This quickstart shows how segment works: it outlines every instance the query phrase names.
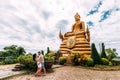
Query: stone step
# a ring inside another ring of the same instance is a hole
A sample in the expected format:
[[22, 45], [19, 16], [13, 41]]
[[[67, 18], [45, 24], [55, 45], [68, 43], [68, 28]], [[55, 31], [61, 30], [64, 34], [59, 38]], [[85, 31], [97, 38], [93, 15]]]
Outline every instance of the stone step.
[[91, 51], [74, 51], [74, 53], [77, 53], [90, 55], [91, 53]]
[[84, 47], [82, 48], [87, 47], [87, 48], [91, 46], [88, 44], [80, 44], [82, 45], [78, 44], [80, 45], [75, 45], [75, 47], [80, 47], [80, 48]]
[[69, 51], [69, 49], [65, 48], [61, 48], [58, 50], [63, 51]]
[[91, 48], [73, 48], [75, 49], [71, 49], [74, 51], [91, 51]]
[[83, 35], [77, 35], [76, 38], [85, 38], [85, 36]]

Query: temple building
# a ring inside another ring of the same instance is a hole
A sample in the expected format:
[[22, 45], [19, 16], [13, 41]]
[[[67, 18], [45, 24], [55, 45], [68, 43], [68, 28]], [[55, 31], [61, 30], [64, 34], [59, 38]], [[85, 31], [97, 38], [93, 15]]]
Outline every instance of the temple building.
[[72, 30], [71, 31], [66, 33], [63, 35], [60, 30], [59, 36], [62, 42], [60, 46], [59, 50], [62, 54], [63, 56], [67, 56], [68, 54], [68, 52], [77, 53], [83, 54], [87, 56], [90, 56], [91, 52], [90, 43], [90, 33], [87, 25], [86, 27], [86, 31], [85, 28], [85, 23], [82, 21], [80, 21], [80, 17], [81, 18], [79, 14], [77, 12], [76, 15], [73, 17], [75, 18], [75, 22], [72, 27]]

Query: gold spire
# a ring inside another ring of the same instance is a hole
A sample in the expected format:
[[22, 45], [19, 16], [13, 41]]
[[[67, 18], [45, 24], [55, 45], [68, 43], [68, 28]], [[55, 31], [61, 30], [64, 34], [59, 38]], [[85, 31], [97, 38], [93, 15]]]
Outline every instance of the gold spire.
[[62, 34], [61, 31], [61, 29], [59, 33], [59, 37], [63, 42], [63, 38], [64, 39]]
[[87, 24], [86, 32], [89, 33], [88, 25]]

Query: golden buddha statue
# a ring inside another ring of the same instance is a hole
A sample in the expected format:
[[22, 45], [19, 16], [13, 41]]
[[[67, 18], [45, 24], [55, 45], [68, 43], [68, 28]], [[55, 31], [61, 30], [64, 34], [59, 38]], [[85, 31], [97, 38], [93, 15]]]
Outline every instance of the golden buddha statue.
[[90, 33], [87, 25], [86, 32], [85, 31], [85, 26], [83, 21], [80, 21], [80, 16], [77, 12], [75, 16], [74, 15], [75, 21], [75, 22], [72, 27], [72, 31], [70, 32], [65, 33], [64, 36], [62, 34], [60, 30], [59, 36], [62, 41], [62, 44], [60, 45], [60, 49], [59, 49], [63, 55], [63, 56], [68, 55], [67, 52], [69, 51], [70, 52], [84, 54], [88, 56], [91, 54], [90, 43], [89, 45], [90, 41]]
[[84, 22], [82, 21], [80, 21], [80, 16], [77, 12], [75, 16], [74, 15], [76, 23], [72, 26], [72, 32], [79, 33], [80, 31], [84, 31]]

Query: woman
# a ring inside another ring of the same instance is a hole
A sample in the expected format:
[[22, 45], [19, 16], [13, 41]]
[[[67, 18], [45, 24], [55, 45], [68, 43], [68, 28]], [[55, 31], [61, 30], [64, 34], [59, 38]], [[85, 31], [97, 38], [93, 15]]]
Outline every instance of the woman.
[[39, 58], [39, 55], [38, 57], [35, 53], [33, 56], [33, 60], [37, 61], [37, 66], [38, 68], [36, 74], [35, 72], [35, 76], [40, 76], [40, 74], [42, 67], [41, 62]]

